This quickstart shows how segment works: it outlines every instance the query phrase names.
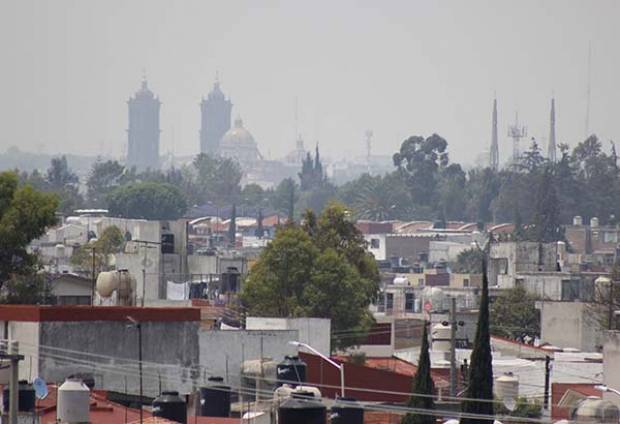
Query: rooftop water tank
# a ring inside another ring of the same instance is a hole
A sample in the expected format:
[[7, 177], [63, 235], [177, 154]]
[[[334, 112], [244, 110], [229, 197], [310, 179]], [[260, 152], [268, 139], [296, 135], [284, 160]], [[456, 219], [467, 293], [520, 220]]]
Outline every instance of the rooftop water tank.
[[57, 399], [57, 418], [59, 422], [73, 424], [90, 422], [90, 390], [81, 380], [73, 378], [69, 378], [58, 388]]
[[114, 291], [117, 291], [119, 300], [121, 304], [127, 305], [131, 304], [136, 287], [136, 280], [128, 271], [120, 271], [108, 271], [100, 272], [97, 278], [96, 287], [97, 292], [101, 297], [106, 298], [110, 297]]
[[579, 226], [583, 225], [583, 220], [581, 216], [577, 215], [578, 216], [574, 216], [573, 221], [573, 225], [575, 226]]
[[443, 325], [442, 323], [438, 323], [433, 326], [431, 331], [432, 341], [432, 350], [435, 351], [445, 352], [450, 351], [451, 343], [451, 325]]
[[503, 402], [507, 409], [512, 411], [516, 408], [519, 389], [519, 383], [518, 378], [514, 376], [510, 371], [500, 376], [495, 379], [494, 389], [496, 397]]
[[231, 399], [231, 388], [223, 384], [223, 378], [219, 377], [210, 377], [208, 386], [200, 388], [200, 416], [217, 417], [229, 417], [230, 413]]
[[364, 410], [353, 398], [338, 398], [331, 410], [331, 424], [364, 424]]
[[152, 406], [152, 410], [153, 416], [167, 419], [176, 422], [176, 423], [187, 424], [187, 410], [186, 403], [179, 395], [178, 391], [163, 391], [161, 395], [154, 399]]
[[572, 419], [576, 424], [595, 423], [618, 423], [620, 415], [618, 408], [615, 404], [609, 401], [601, 399], [597, 397], [588, 397], [580, 402], [572, 414]]
[[316, 400], [309, 393], [305, 394], [299, 393], [295, 396], [284, 401], [278, 408], [278, 424], [326, 424], [326, 407], [320, 402]]
[[[30, 412], [34, 411], [35, 407], [35, 392], [33, 386], [25, 380], [18, 381], [18, 411], [23, 412]], [[11, 394], [8, 386], [5, 386], [3, 393], [3, 411], [8, 414]]]
[[294, 385], [304, 383], [306, 380], [306, 370], [307, 366], [306, 363], [296, 356], [285, 356], [284, 360], [277, 365], [277, 379], [279, 384], [288, 383]]
[[590, 227], [595, 228], [597, 228], [599, 225], [599, 219], [596, 217], [592, 217], [590, 221]]

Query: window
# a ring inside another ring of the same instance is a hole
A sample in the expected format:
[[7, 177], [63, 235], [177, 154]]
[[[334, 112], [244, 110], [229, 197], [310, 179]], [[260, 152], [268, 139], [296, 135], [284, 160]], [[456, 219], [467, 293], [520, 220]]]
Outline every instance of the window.
[[405, 293], [405, 311], [408, 312], [414, 312], [414, 304], [415, 298], [414, 293]]
[[563, 301], [574, 301], [579, 299], [579, 280], [562, 280], [561, 285], [562, 283], [561, 290], [561, 297]]
[[604, 232], [604, 242], [607, 243], [617, 243], [618, 240], [617, 233], [616, 231], [606, 231], [608, 232]]
[[463, 286], [464, 288], [468, 288], [470, 284], [469, 285], [469, 280], [468, 278], [464, 278], [463, 281]]
[[381, 292], [378, 294], [377, 301], [377, 308], [378, 312], [385, 312], [385, 293]]
[[393, 310], [393, 300], [394, 296], [393, 293], [386, 293], [386, 305], [385, 307], [387, 311], [389, 311]]
[[380, 247], [380, 239], [376, 238], [372, 238], [370, 244], [372, 249], [379, 249]]

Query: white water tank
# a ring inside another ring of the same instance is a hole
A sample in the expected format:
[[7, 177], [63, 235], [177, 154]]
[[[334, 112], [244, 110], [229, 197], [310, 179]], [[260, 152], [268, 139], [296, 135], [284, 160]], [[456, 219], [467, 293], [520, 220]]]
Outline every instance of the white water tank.
[[90, 419], [89, 415], [90, 409], [90, 389], [79, 379], [69, 378], [58, 388], [57, 399], [57, 421], [63, 424], [74, 424], [89, 423]]
[[610, 278], [604, 276], [600, 276], [594, 280], [594, 300], [603, 303], [608, 302], [611, 286], [612, 282]]
[[519, 383], [518, 378], [514, 376], [512, 372], [508, 372], [495, 379], [494, 389], [496, 397], [502, 401], [509, 410], [515, 410], [519, 391]]
[[582, 217], [577, 215], [578, 216], [574, 216], [573, 221], [573, 225], [575, 226], [579, 226], [583, 225], [583, 221]]
[[433, 326], [431, 331], [432, 341], [432, 350], [440, 352], [446, 352], [450, 351], [451, 343], [451, 325], [443, 325], [442, 323], [438, 323]]
[[590, 221], [590, 227], [593, 228], [597, 228], [599, 225], [599, 219], [596, 217], [592, 217]]
[[131, 305], [136, 286], [136, 280], [128, 271], [107, 271], [99, 273], [96, 284], [96, 289], [99, 296], [106, 298], [110, 297], [115, 290], [122, 305]]

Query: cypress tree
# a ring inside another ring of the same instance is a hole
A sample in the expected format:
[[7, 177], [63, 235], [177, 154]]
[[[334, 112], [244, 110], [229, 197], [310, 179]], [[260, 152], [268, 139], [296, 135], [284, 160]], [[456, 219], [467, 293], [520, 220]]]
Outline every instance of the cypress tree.
[[257, 221], [257, 226], [255, 234], [258, 238], [263, 238], [264, 235], [263, 218], [262, 208], [259, 208], [258, 212]]
[[[433, 397], [435, 392], [434, 383], [431, 376], [431, 368], [429, 352], [428, 333], [428, 327], [431, 323], [425, 322], [423, 331], [421, 349], [418, 364], [418, 368], [414, 377], [412, 391], [412, 395], [407, 404], [410, 408], [416, 408], [434, 410], [434, 401]], [[433, 415], [423, 415], [415, 413], [409, 413], [401, 419], [401, 424], [433, 424], [437, 420]]]
[[229, 243], [232, 246], [234, 246], [236, 241], [236, 206], [234, 203], [232, 206], [230, 222], [229, 223], [228, 233]]
[[[492, 357], [490, 341], [489, 322], [489, 306], [487, 268], [486, 259], [482, 263], [483, 280], [478, 321], [474, 345], [471, 357], [471, 366], [469, 376], [469, 385], [465, 395], [466, 399], [462, 404], [462, 411], [469, 414], [494, 415], [493, 394], [493, 382]], [[461, 418], [460, 424], [475, 424], [494, 421], [493, 419], [485, 420], [474, 418]]]

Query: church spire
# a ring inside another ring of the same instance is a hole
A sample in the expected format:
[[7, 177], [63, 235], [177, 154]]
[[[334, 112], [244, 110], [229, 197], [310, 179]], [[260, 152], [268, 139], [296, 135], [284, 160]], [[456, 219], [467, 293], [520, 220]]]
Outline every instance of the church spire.
[[556, 162], [556, 149], [557, 151], [556, 142], [555, 119], [555, 100], [553, 97], [551, 100], [550, 123], [550, 133], [548, 147], [548, 159], [552, 162]]
[[498, 136], [497, 121], [497, 99], [495, 98], [493, 103], [492, 126], [492, 137], [490, 149], [490, 161], [489, 163], [492, 170], [498, 170], [499, 166]]

